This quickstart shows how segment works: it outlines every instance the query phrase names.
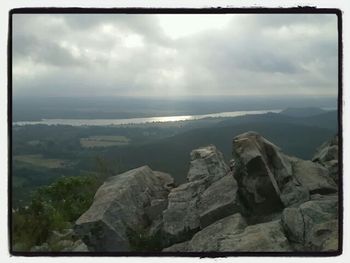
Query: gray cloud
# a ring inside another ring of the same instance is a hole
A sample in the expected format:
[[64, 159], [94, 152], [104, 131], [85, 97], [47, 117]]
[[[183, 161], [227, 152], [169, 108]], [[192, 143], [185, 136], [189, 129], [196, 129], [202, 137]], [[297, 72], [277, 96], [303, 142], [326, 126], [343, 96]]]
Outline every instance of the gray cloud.
[[233, 15], [229, 23], [222, 29], [209, 29], [179, 38], [171, 38], [162, 25], [158, 15], [58, 15], [41, 15], [15, 15], [13, 31], [13, 56], [14, 60], [13, 75], [13, 88], [15, 95], [31, 95], [35, 94], [55, 96], [92, 96], [96, 95], [113, 96], [120, 95], [143, 96], [245, 95], [258, 94], [270, 95], [293, 94], [306, 94], [335, 95], [337, 91], [337, 28], [335, 15]]

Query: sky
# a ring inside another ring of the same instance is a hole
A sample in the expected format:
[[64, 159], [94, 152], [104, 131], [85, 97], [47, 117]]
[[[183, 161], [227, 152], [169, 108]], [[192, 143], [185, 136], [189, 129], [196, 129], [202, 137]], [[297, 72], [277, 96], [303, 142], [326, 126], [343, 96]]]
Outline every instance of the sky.
[[13, 96], [112, 96], [153, 96], [157, 97], [230, 96], [281, 96], [333, 96], [337, 95], [338, 76], [337, 36], [337, 15], [325, 14], [190, 14], [157, 15], [125, 14], [14, 14], [13, 19]]

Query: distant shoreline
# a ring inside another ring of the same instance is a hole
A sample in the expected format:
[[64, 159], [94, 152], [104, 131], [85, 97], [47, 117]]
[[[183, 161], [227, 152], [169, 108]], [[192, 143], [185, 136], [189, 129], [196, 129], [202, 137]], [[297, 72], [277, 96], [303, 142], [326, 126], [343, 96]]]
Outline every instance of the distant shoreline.
[[117, 119], [70, 119], [43, 119], [39, 121], [16, 121], [12, 124], [17, 126], [34, 125], [43, 124], [46, 125], [59, 125], [82, 126], [100, 126], [121, 125], [136, 124], [157, 123], [161, 123], [181, 121], [192, 120], [198, 120], [208, 118], [215, 118], [234, 117], [246, 115], [257, 114], [276, 113], [280, 113], [283, 109], [276, 109], [272, 110], [263, 110], [241, 111], [224, 112], [207, 114], [195, 115], [170, 116], [152, 117], [139, 118]]

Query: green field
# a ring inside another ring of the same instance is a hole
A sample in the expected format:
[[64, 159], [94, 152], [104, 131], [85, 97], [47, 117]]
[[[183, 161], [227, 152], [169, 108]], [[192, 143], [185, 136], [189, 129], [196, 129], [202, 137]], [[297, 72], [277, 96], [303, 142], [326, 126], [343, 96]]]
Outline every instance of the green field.
[[80, 139], [80, 143], [83, 148], [87, 148], [104, 147], [119, 146], [124, 145], [128, 145], [130, 141], [131, 140], [124, 136], [110, 135], [105, 135], [101, 136], [91, 136], [86, 138], [82, 138]]
[[14, 161], [18, 161], [35, 166], [38, 166], [50, 169], [66, 167], [68, 162], [66, 160], [58, 159], [54, 159], [44, 158], [42, 155], [38, 154], [31, 154], [27, 155], [20, 155], [14, 156]]

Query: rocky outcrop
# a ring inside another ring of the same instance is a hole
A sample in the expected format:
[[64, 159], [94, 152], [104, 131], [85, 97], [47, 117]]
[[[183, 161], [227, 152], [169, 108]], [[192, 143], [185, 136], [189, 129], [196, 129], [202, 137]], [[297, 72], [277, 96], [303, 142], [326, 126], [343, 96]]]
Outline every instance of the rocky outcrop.
[[319, 163], [329, 170], [330, 175], [336, 183], [338, 183], [339, 171], [338, 166], [339, 168], [338, 161], [339, 150], [338, 141], [338, 136], [335, 136], [334, 138], [320, 146], [316, 153], [312, 159], [313, 162]]
[[189, 243], [186, 251], [210, 252], [221, 251], [221, 242], [229, 236], [243, 231], [247, 225], [244, 218], [238, 213], [219, 220], [212, 224], [195, 234]]
[[233, 155], [235, 162], [234, 171], [234, 175], [239, 185], [240, 193], [247, 207], [252, 213], [256, 214], [276, 211], [288, 206], [301, 203], [307, 201], [309, 197], [308, 189], [297, 180], [293, 175], [293, 166], [289, 158], [282, 153], [279, 148], [255, 132], [247, 132], [234, 138], [233, 143]]
[[233, 141], [233, 155], [235, 160], [234, 175], [239, 185], [239, 191], [248, 209], [255, 214], [277, 211], [284, 207], [295, 206], [307, 201], [310, 199], [310, 194], [320, 193], [323, 194], [335, 193], [338, 187], [330, 176], [328, 170], [318, 163], [303, 160], [283, 154], [279, 148], [258, 134], [253, 132], [248, 132], [235, 137]]
[[30, 251], [35, 252], [71, 252], [69, 251], [78, 252], [89, 252], [88, 248], [84, 242], [76, 236], [75, 232], [71, 229], [65, 229], [60, 232], [58, 231], [54, 231], [50, 234], [48, 239], [42, 244], [38, 246], [35, 246], [30, 249]]
[[163, 212], [164, 232], [170, 240], [178, 242], [187, 240], [197, 231], [218, 220], [226, 216], [240, 211], [240, 206], [237, 194], [237, 184], [224, 160], [222, 153], [217, 150], [215, 146], [210, 146], [197, 149], [191, 152], [191, 158], [190, 169], [187, 176], [188, 182], [176, 188], [172, 189], [168, 197], [168, 208]]
[[220, 250], [218, 251], [227, 252], [233, 251], [240, 252], [286, 252], [291, 250], [288, 240], [284, 233], [282, 226], [279, 220], [275, 221], [269, 222], [249, 226], [245, 228], [243, 232], [227, 236], [226, 238], [220, 241]]
[[90, 251], [130, 251], [129, 233], [142, 231], [148, 228], [157, 215], [161, 214], [162, 210], [166, 207], [167, 196], [173, 182], [172, 178], [168, 174], [152, 171], [147, 165], [110, 178], [97, 190], [92, 206], [76, 221], [75, 227], [75, 231], [89, 248]]
[[312, 200], [304, 203], [297, 207], [287, 208], [283, 211], [282, 220], [286, 233], [290, 241], [295, 243], [296, 250], [307, 251], [328, 251], [337, 250], [338, 246], [337, 242], [338, 230], [338, 203], [337, 196], [320, 197], [320, 196]]
[[324, 194], [328, 194], [337, 192], [338, 187], [330, 175], [328, 169], [319, 164], [310, 161], [306, 161], [295, 158], [288, 158], [292, 161], [293, 169], [293, 174], [297, 181], [307, 188], [310, 194], [317, 194], [315, 193]]
[[[275, 145], [257, 133], [248, 132], [233, 138], [233, 157], [228, 168], [221, 152], [212, 145], [193, 150], [191, 154], [190, 167], [187, 177], [187, 182], [176, 187], [171, 177], [167, 174], [153, 171], [148, 167], [144, 166], [110, 178], [98, 189], [92, 206], [76, 222], [75, 231], [90, 251], [128, 251], [132, 250], [174, 252], [270, 252], [303, 251], [338, 251], [338, 188], [328, 162], [332, 162], [335, 155], [325, 153], [321, 149], [314, 161], [305, 161], [285, 154]], [[334, 144], [330, 144], [324, 147], [332, 148]]]
[[233, 252], [249, 252], [253, 251], [258, 252], [290, 251], [291, 249], [289, 242], [285, 235], [280, 220], [264, 223], [248, 226], [243, 217], [238, 213], [222, 219], [214, 223], [195, 234], [191, 240], [183, 243], [177, 244], [163, 250], [166, 252]]

